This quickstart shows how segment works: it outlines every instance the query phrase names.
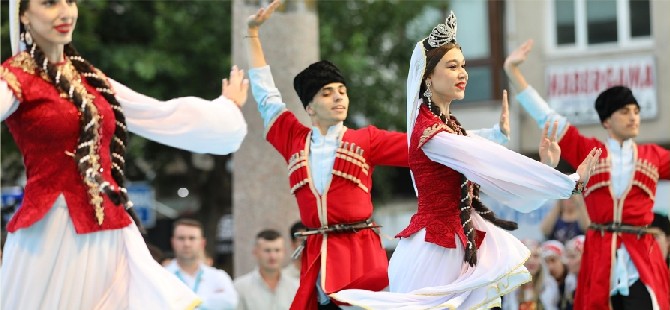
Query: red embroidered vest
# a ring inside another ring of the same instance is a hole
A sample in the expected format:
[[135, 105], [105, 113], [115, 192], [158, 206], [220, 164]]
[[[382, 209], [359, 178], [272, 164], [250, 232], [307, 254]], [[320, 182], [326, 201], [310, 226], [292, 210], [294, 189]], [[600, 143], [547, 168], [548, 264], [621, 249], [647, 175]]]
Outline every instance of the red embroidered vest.
[[[467, 242], [467, 238], [461, 224], [459, 204], [461, 199], [460, 186], [462, 179], [462, 174], [448, 167], [429, 159], [421, 148], [427, 142], [434, 136], [441, 132], [455, 134], [453, 130], [446, 125], [426, 107], [422, 105], [410, 138], [409, 161], [410, 168], [413, 174], [418, 194], [418, 211], [412, 216], [409, 226], [395, 236], [408, 238], [422, 229], [426, 229], [425, 241], [447, 248], [456, 248], [454, 235], [458, 237], [464, 247]], [[484, 237], [484, 232], [476, 230], [476, 243], [478, 247]]]
[[[94, 209], [73, 157], [67, 154], [74, 152], [79, 135], [79, 118], [77, 108], [50, 83], [46, 75], [37, 73], [34, 61], [27, 52], [22, 52], [4, 62], [0, 73], [20, 103], [18, 109], [6, 119], [6, 123], [23, 157], [27, 179], [22, 205], [6, 226], [9, 232], [28, 227], [39, 220], [50, 210], [58, 196], [62, 194], [66, 201], [70, 216], [77, 233], [88, 233], [102, 230], [122, 228], [130, 224], [131, 220], [122, 206], [115, 205], [103, 194], [104, 222], [99, 226], [94, 215]], [[109, 146], [115, 129], [115, 119], [111, 107], [101, 94], [82, 80], [89, 94], [94, 96], [94, 102], [101, 117], [101, 139], [99, 148], [103, 179], [116, 186], [115, 182], [111, 176], [111, 167]], [[61, 66], [65, 70], [68, 63]]]

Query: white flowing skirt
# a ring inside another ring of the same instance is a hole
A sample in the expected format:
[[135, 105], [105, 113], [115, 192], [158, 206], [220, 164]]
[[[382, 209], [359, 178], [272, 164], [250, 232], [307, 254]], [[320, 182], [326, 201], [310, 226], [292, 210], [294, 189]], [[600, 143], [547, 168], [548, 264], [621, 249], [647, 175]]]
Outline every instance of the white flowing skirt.
[[31, 226], [8, 235], [3, 253], [3, 263], [0, 271], [1, 309], [44, 310], [81, 310], [154, 309], [193, 309], [200, 302], [197, 296], [175, 276], [168, 272], [152, 258], [135, 224], [121, 229], [84, 234], [77, 234], [71, 221], [65, 201], [61, 195], [44, 218]]
[[335, 299], [368, 309], [400, 309], [407, 310], [430, 309], [484, 309], [500, 306], [500, 296], [507, 294], [522, 284], [531, 280], [531, 276], [523, 265], [530, 255], [529, 250], [511, 234], [482, 219], [479, 215], [472, 213], [472, 219], [475, 227], [487, 233], [477, 253], [477, 263], [473, 268], [463, 262], [464, 250], [458, 239], [456, 249], [448, 249], [425, 241], [425, 229], [400, 241], [390, 261], [389, 270], [390, 292], [374, 292], [362, 290], [345, 290], [331, 295]]

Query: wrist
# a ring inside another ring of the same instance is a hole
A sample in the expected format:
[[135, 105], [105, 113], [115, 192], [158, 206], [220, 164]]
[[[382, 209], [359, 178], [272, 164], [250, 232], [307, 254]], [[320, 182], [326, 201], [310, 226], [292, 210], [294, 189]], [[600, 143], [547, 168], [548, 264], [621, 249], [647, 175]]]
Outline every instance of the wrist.
[[583, 192], [585, 185], [583, 181], [577, 181], [575, 184], [575, 186], [572, 191], [572, 194], [580, 194]]
[[247, 31], [246, 36], [258, 36], [259, 32], [259, 28], [257, 27], [249, 27]]

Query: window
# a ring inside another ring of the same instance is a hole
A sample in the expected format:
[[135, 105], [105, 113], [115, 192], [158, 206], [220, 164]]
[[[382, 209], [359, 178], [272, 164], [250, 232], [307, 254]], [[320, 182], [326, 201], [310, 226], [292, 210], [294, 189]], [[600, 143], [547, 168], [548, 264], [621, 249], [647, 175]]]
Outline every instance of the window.
[[450, 8], [456, 15], [458, 19], [458, 25], [457, 40], [463, 48], [463, 52], [466, 59], [469, 79], [467, 92], [464, 100], [458, 102], [469, 102], [495, 100], [502, 98], [502, 65], [504, 60], [502, 44], [503, 32], [503, 24], [502, 19], [504, 2], [500, 1], [472, 0], [452, 0]]
[[615, 44], [621, 46], [634, 46], [640, 42], [650, 41], [652, 35], [651, 30], [651, 7], [650, 0], [553, 0], [551, 7], [551, 19], [553, 34], [553, 47], [563, 50], [568, 49], [585, 50], [590, 47]]

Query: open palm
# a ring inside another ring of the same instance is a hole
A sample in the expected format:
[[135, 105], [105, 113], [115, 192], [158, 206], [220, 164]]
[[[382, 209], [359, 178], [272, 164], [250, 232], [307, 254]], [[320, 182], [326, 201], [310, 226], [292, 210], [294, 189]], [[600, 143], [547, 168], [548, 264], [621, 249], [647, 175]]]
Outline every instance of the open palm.
[[552, 167], [556, 167], [560, 161], [561, 149], [557, 141], [557, 133], [558, 121], [554, 121], [553, 125], [551, 137], [550, 138], [548, 134], [549, 126], [549, 122], [545, 123], [541, 140], [539, 146], [539, 154], [541, 162], [548, 165]]
[[281, 0], [275, 0], [265, 8], [261, 8], [253, 15], [249, 16], [247, 23], [249, 28], [259, 28], [266, 20], [270, 18], [272, 14], [281, 3]]

